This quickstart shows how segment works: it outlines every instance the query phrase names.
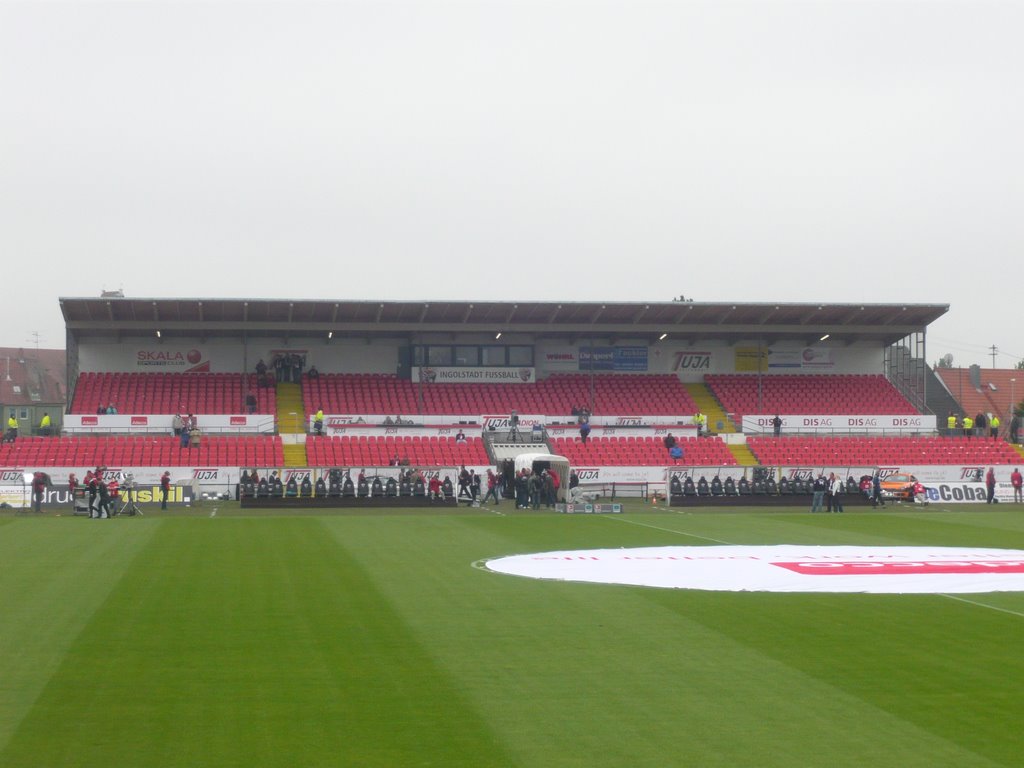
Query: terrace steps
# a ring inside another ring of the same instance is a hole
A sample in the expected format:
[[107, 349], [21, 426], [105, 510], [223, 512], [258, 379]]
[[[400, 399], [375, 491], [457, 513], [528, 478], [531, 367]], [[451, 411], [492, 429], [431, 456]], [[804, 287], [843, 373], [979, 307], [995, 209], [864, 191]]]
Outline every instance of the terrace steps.
[[736, 460], [738, 465], [743, 466], [756, 466], [760, 464], [757, 459], [746, 444], [729, 444], [728, 448]]
[[[699, 383], [685, 383], [684, 387], [700, 411], [706, 415], [708, 428], [713, 433], [732, 433], [736, 432], [735, 426], [727, 416], [721, 405], [706, 385]], [[721, 430], [717, 427], [720, 422], [722, 426]]]
[[277, 382], [276, 387], [277, 419], [277, 426], [279, 434], [301, 434], [305, 432], [305, 423], [302, 392], [299, 384], [283, 382]]

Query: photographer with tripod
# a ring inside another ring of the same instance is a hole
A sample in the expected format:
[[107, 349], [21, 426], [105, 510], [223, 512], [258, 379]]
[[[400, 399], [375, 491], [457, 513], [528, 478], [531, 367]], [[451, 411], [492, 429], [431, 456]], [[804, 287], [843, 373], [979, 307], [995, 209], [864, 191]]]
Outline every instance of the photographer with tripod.
[[510, 429], [508, 435], [508, 442], [513, 443], [519, 442], [519, 417], [516, 410], [512, 410], [509, 418]]

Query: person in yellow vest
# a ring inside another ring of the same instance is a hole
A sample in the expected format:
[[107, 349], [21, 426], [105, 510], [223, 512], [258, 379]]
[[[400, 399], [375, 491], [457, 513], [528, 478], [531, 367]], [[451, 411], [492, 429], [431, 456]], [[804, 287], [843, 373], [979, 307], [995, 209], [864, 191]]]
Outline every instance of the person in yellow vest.
[[962, 420], [963, 434], [964, 436], [970, 438], [973, 434], [974, 421], [970, 416], [965, 415]]
[[51, 420], [48, 414], [49, 413], [45, 411], [40, 421], [40, 434], [47, 436], [51, 435]]
[[13, 443], [16, 439], [18, 435], [18, 422], [13, 411], [11, 411], [7, 423], [7, 429], [4, 437], [4, 441]]
[[322, 408], [319, 408], [314, 416], [313, 425], [314, 434], [318, 436], [322, 435], [323, 429], [324, 414]]
[[957, 428], [957, 416], [953, 413], [951, 411], [947, 419], [947, 436], [953, 436]]
[[1000, 420], [998, 415], [993, 414], [990, 419], [990, 436], [994, 439], [998, 438], [1000, 425]]

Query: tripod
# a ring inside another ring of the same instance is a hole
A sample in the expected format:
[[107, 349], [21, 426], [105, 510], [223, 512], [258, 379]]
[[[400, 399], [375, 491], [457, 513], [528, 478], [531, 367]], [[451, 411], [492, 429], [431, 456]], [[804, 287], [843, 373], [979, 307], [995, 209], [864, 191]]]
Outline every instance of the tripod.
[[125, 500], [123, 504], [116, 514], [119, 516], [136, 516], [134, 515], [144, 516], [141, 510], [136, 504], [132, 496], [132, 488], [125, 488], [124, 496]]
[[520, 435], [517, 422], [513, 422], [510, 428], [508, 435], [508, 442], [513, 443], [519, 443]]

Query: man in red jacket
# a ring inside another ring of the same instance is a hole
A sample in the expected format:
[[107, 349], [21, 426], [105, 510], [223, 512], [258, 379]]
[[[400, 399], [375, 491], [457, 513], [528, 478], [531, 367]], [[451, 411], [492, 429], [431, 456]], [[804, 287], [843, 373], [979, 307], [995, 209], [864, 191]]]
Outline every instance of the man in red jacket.
[[1024, 488], [1024, 480], [1018, 468], [1015, 468], [1010, 478], [1014, 494], [1014, 502], [1017, 503], [1024, 501], [1024, 495], [1022, 495], [1022, 488]]
[[996, 483], [994, 472], [994, 468], [990, 467], [986, 475], [985, 480], [987, 492], [986, 503], [988, 504], [992, 504], [994, 499]]

